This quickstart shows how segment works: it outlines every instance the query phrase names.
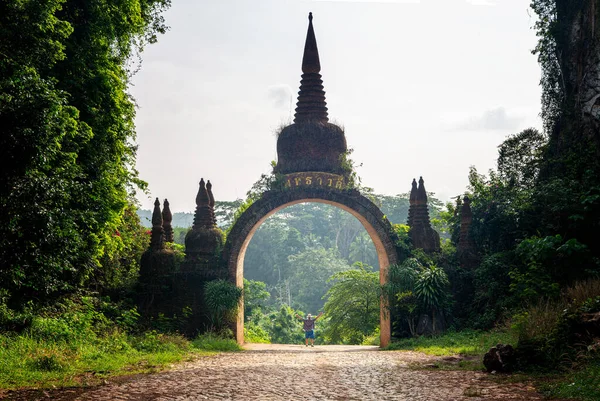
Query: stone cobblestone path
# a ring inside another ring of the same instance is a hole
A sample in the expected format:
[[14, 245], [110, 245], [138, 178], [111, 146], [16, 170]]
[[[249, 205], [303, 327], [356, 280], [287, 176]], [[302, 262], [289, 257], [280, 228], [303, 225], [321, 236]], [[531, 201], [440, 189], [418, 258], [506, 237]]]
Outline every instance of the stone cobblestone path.
[[390, 400], [430, 401], [474, 400], [543, 400], [532, 388], [524, 383], [498, 383], [490, 379], [489, 375], [481, 372], [423, 369], [415, 369], [415, 365], [424, 365], [435, 363], [436, 359], [417, 352], [390, 352], [380, 351], [375, 347], [349, 346], [317, 346], [313, 348], [296, 345], [256, 345], [247, 346], [248, 350], [240, 353], [226, 353], [181, 364], [169, 371], [153, 374], [136, 376], [94, 388], [53, 390], [42, 395], [38, 392], [35, 399], [98, 401], [163, 400]]

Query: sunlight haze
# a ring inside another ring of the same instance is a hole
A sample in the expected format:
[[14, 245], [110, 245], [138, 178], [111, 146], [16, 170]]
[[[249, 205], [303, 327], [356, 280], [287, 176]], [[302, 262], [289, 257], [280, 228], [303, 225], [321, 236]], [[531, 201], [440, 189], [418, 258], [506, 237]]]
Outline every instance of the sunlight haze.
[[131, 91], [139, 107], [137, 114], [138, 169], [141, 178], [149, 183], [150, 195], [138, 195], [142, 208], [151, 209], [154, 197], [169, 198], [172, 211], [193, 211], [200, 177], [211, 180], [217, 201], [242, 198], [261, 174], [270, 172], [270, 161], [276, 159], [276, 129], [293, 118], [301, 72], [301, 63], [310, 10], [313, 15], [330, 120], [344, 127], [347, 141], [363, 184], [379, 193], [392, 195], [409, 191], [412, 179], [424, 176], [426, 188], [444, 201], [466, 190], [469, 166], [474, 165], [482, 174], [495, 165], [498, 145], [509, 135], [530, 127], [542, 128], [538, 117], [540, 106], [539, 67], [531, 51], [537, 44], [528, 0], [316, 1], [271, 0], [257, 1], [177, 0], [164, 15], [171, 30], [144, 51], [141, 71], [134, 77]]

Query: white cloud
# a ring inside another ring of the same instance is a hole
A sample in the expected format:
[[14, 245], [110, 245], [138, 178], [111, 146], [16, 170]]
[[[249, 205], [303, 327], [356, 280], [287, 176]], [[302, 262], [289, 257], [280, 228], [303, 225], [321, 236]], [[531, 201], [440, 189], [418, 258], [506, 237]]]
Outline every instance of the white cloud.
[[486, 110], [482, 115], [468, 118], [459, 122], [453, 126], [453, 130], [487, 130], [491, 131], [500, 130], [513, 130], [518, 128], [520, 123], [524, 121], [524, 117], [513, 113], [509, 113], [504, 107], [497, 107], [497, 108]]
[[292, 92], [290, 86], [286, 84], [276, 84], [278, 85], [273, 85], [268, 88], [267, 93], [268, 98], [272, 101], [273, 106], [278, 109], [286, 109], [290, 107], [290, 103], [293, 101], [292, 96]]

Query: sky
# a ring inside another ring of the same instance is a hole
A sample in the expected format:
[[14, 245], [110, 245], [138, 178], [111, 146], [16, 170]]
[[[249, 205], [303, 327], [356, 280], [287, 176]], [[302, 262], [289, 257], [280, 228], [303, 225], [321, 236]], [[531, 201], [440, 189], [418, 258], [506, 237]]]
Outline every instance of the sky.
[[412, 179], [423, 175], [426, 188], [444, 202], [466, 190], [470, 165], [483, 174], [495, 166], [498, 145], [510, 135], [532, 126], [540, 129], [540, 69], [532, 52], [537, 40], [532, 28], [535, 18], [527, 0], [354, 0], [175, 0], [164, 16], [171, 29], [143, 52], [141, 70], [133, 77], [131, 92], [138, 106], [136, 119], [138, 148], [137, 167], [141, 178], [149, 183], [149, 193], [137, 195], [142, 208], [151, 209], [154, 198], [169, 199], [172, 211], [194, 211], [199, 178], [211, 179], [216, 200], [243, 199], [254, 182], [271, 170], [270, 162], [277, 159], [275, 130], [293, 119], [301, 72], [301, 63], [310, 10], [313, 16], [330, 121], [343, 126], [362, 184], [381, 194], [393, 195], [410, 191]]

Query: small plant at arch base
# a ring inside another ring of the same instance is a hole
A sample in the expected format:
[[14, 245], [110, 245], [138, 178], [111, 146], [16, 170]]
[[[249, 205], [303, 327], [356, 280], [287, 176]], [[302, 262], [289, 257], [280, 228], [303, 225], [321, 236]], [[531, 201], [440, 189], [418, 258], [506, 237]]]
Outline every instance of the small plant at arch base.
[[204, 287], [205, 293], [205, 300], [211, 322], [212, 330], [217, 333], [222, 332], [227, 328], [228, 323], [232, 322], [235, 318], [244, 289], [238, 287], [226, 280], [220, 279], [207, 282]]

